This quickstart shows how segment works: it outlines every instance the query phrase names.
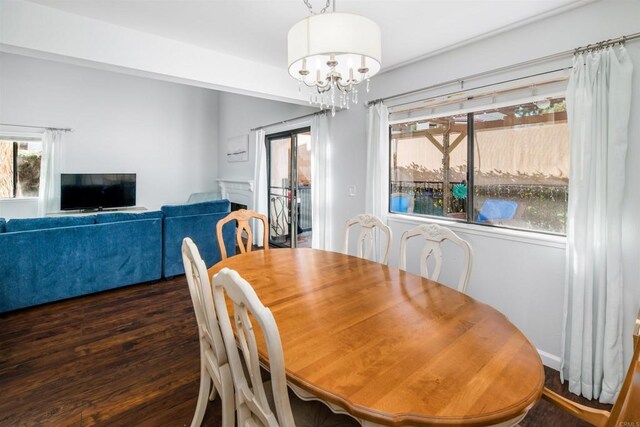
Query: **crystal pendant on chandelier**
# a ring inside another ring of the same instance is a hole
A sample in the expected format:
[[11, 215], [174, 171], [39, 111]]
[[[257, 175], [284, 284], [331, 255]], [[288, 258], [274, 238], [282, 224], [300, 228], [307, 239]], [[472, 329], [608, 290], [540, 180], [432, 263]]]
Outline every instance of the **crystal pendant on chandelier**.
[[[333, 115], [336, 108], [349, 108], [351, 103], [358, 104], [358, 84], [365, 82], [367, 93], [369, 89], [369, 79], [380, 71], [381, 57], [381, 38], [379, 26], [369, 19], [361, 16], [347, 13], [327, 13], [313, 14], [312, 10], [312, 15], [296, 23], [288, 32], [288, 44], [289, 74], [299, 82], [299, 94], [303, 83], [314, 92], [309, 96], [309, 103], [331, 108]], [[310, 4], [305, 2], [311, 11]], [[326, 10], [329, 2], [322, 11]]]

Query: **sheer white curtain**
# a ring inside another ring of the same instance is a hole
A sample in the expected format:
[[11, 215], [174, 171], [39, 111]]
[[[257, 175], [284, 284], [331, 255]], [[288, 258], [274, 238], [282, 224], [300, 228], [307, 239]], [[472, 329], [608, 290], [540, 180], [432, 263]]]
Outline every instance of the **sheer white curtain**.
[[60, 166], [59, 157], [60, 145], [64, 131], [52, 130], [47, 129], [43, 134], [42, 145], [42, 153], [40, 175], [38, 207], [38, 216], [43, 216], [47, 213], [59, 210], [60, 204], [60, 197], [59, 193], [60, 181]]
[[622, 202], [625, 191], [625, 158], [628, 142], [628, 127], [630, 111], [632, 64], [626, 50], [622, 47], [576, 56], [567, 92], [568, 119], [571, 135], [571, 158], [567, 231], [565, 304], [562, 376], [568, 378], [570, 391], [588, 398], [599, 398], [601, 402], [610, 403], [614, 401], [622, 382], [624, 369], [623, 365], [622, 334], [623, 287], [621, 245]]
[[[268, 198], [267, 165], [267, 157], [265, 141], [265, 130], [261, 129], [256, 131], [254, 137], [255, 153], [254, 187], [253, 210], [261, 214], [268, 216]], [[254, 221], [252, 225], [254, 244], [261, 246], [269, 242], [262, 242], [263, 230], [263, 226], [261, 221]]]
[[[387, 107], [381, 103], [377, 103], [369, 107], [368, 111], [367, 130], [367, 158], [365, 211], [378, 217], [383, 223], [387, 224], [387, 216], [389, 200], [389, 113]], [[375, 236], [374, 248], [373, 253], [378, 255], [379, 251], [379, 236]]]
[[388, 136], [389, 132], [388, 119], [389, 115], [387, 107], [381, 103], [370, 106], [368, 111], [367, 132], [367, 160], [366, 183], [366, 197], [365, 208], [366, 212], [375, 215], [386, 223], [389, 193], [388, 188], [389, 146]]
[[331, 175], [330, 168], [330, 146], [327, 114], [317, 114], [312, 117], [311, 124], [311, 171], [312, 177], [311, 181], [312, 193], [312, 248], [326, 250], [331, 248], [330, 240], [331, 232], [331, 222], [330, 179]]

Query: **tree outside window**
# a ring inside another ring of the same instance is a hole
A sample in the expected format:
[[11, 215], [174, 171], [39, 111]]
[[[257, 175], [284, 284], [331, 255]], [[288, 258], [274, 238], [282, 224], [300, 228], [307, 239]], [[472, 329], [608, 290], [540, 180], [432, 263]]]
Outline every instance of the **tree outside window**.
[[37, 197], [39, 193], [41, 160], [42, 156], [42, 142], [33, 138], [29, 138], [29, 140], [21, 140], [18, 138], [5, 138], [0, 137], [0, 198], [20, 198]]

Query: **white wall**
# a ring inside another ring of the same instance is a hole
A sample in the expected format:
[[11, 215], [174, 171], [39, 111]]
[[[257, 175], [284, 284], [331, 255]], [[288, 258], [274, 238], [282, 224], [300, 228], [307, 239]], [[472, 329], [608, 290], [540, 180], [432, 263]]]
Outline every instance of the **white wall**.
[[[218, 138], [219, 142], [218, 161], [218, 175], [219, 179], [253, 180], [255, 160], [255, 142], [249, 129], [297, 117], [317, 111], [317, 109], [308, 107], [229, 93], [221, 92], [219, 101], [220, 109]], [[226, 145], [229, 138], [250, 134], [249, 145], [249, 162], [226, 162]], [[283, 128], [282, 126], [275, 126], [267, 129], [267, 134]]]
[[[62, 173], [87, 173], [132, 172], [137, 174], [137, 204], [154, 210], [164, 204], [185, 202], [190, 193], [216, 189], [218, 121], [218, 91], [165, 82], [15, 55], [0, 53], [0, 123], [38, 126], [71, 127], [73, 132], [65, 134], [61, 152]], [[36, 206], [34, 202], [9, 201], [0, 203], [0, 217], [15, 217], [36, 216]]]
[[290, 77], [279, 67], [255, 62], [251, 60], [140, 31], [22, 0], [0, 1], [0, 51], [44, 58], [54, 58], [61, 61], [145, 76], [214, 89], [253, 94], [270, 99], [279, 99], [291, 102], [304, 103], [296, 94], [297, 86], [291, 84]]
[[[371, 80], [372, 91], [366, 98], [375, 99], [393, 95], [485, 71], [491, 70], [596, 42], [640, 31], [640, 1], [601, 1], [467, 45], [377, 76]], [[477, 226], [456, 227], [462, 237], [470, 240], [474, 248], [476, 259], [469, 288], [470, 295], [501, 310], [523, 331], [537, 348], [550, 355], [544, 362], [556, 368], [561, 351], [564, 265], [564, 244], [562, 239], [531, 239], [524, 233], [507, 236], [495, 235]], [[366, 151], [365, 140], [366, 120], [365, 109], [359, 106], [338, 114], [332, 119], [333, 193], [335, 207], [332, 213], [334, 224], [343, 224], [346, 219], [364, 211], [364, 191], [366, 171]], [[636, 196], [625, 199], [624, 209], [625, 317], [626, 361], [630, 359], [632, 321], [640, 304], [639, 265], [640, 220], [636, 215], [640, 208], [640, 201]], [[634, 61], [634, 97], [631, 116], [630, 143], [627, 159], [627, 180], [630, 195], [640, 181], [640, 121], [633, 119], [640, 117], [640, 42], [631, 42], [627, 47]], [[466, 88], [571, 65], [569, 56], [555, 62], [537, 65], [466, 83]], [[392, 249], [391, 265], [397, 265], [398, 240], [403, 231], [417, 222], [397, 217], [389, 220], [397, 243]], [[437, 94], [450, 92], [460, 88], [452, 86], [440, 90], [418, 94], [412, 99], [424, 99]], [[333, 229], [332, 248], [340, 250], [341, 228]], [[355, 197], [348, 197], [347, 187], [354, 184], [359, 188]], [[444, 271], [444, 281], [453, 282], [453, 269]], [[417, 264], [409, 267], [417, 272]]]

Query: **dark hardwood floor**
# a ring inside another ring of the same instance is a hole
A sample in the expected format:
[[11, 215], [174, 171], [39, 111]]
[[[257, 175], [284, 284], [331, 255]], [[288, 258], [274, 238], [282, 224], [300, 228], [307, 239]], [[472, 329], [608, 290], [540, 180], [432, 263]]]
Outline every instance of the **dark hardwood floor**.
[[[194, 412], [199, 383], [199, 352], [196, 323], [185, 278], [181, 276], [170, 280], [124, 288], [0, 315], [0, 426], [81, 426], [98, 425], [121, 426], [189, 426]], [[531, 411], [521, 426], [575, 426], [582, 425], [542, 400]], [[556, 371], [546, 369], [547, 385], [554, 390], [590, 406], [607, 407], [576, 398], [561, 385]], [[209, 404], [203, 426], [220, 426], [220, 406], [217, 400]]]
[[[199, 387], [199, 346], [196, 334], [196, 323], [185, 279], [181, 277], [172, 280], [129, 287], [19, 311], [0, 316], [0, 426], [37, 425], [57, 426], [114, 425], [182, 426], [190, 424]], [[204, 425], [219, 425], [219, 406], [211, 404]]]

